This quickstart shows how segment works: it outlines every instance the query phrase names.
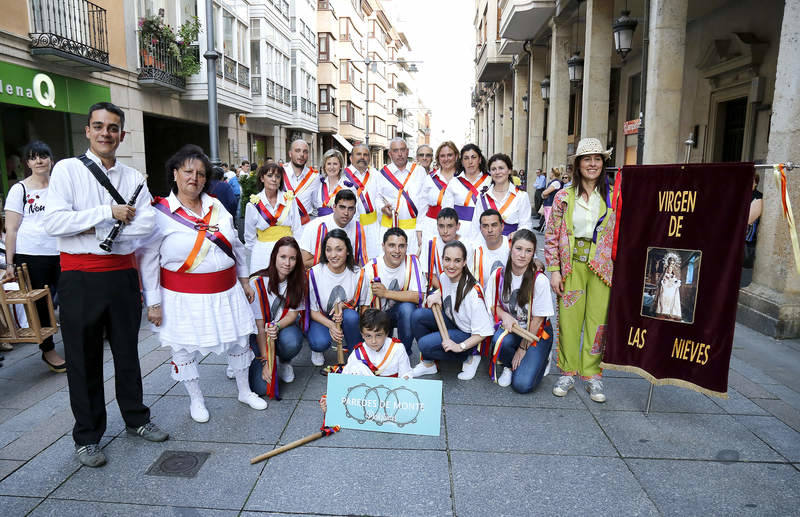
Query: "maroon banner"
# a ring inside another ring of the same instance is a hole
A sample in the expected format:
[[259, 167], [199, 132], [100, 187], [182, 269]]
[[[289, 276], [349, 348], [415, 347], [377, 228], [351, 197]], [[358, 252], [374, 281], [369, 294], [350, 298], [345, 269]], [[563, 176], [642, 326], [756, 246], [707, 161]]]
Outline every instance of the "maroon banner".
[[745, 234], [754, 177], [753, 163], [705, 164], [627, 166], [622, 169], [621, 187], [622, 206], [617, 216], [618, 235], [608, 319], [608, 337], [602, 367], [635, 372], [656, 384], [678, 385], [711, 395], [726, 397], [729, 363], [733, 340]]

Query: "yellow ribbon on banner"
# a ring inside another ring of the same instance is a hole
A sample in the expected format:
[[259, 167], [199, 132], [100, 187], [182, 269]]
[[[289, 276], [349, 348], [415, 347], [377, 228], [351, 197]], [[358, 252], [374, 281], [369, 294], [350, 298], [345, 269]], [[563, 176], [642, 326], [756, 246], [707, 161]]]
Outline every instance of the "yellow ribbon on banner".
[[774, 175], [778, 189], [780, 193], [782, 203], [783, 213], [788, 225], [791, 239], [794, 258], [797, 272], [800, 274], [800, 243], [799, 243], [791, 205], [787, 190], [787, 182], [784, 168], [784, 164], [776, 164], [773, 168]]

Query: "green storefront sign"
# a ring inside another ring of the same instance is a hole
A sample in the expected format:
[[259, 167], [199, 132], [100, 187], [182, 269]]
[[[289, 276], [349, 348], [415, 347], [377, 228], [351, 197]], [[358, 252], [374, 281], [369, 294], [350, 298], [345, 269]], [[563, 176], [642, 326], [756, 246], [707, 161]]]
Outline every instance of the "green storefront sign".
[[10, 63], [0, 62], [0, 102], [55, 111], [86, 114], [90, 106], [97, 102], [110, 101], [110, 88], [55, 74], [32, 69]]

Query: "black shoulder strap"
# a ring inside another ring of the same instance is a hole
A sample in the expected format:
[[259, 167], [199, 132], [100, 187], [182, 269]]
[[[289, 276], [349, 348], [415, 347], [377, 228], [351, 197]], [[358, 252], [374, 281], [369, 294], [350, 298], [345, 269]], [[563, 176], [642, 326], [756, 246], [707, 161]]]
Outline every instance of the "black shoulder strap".
[[24, 184], [21, 180], [19, 183], [23, 191], [22, 202], [22, 216], [24, 216], [25, 208], [27, 205], [27, 194], [26, 189]]
[[90, 171], [96, 179], [109, 193], [116, 202], [123, 205], [127, 203], [111, 183], [106, 175], [99, 167], [99, 166], [84, 154], [81, 154], [78, 158]]

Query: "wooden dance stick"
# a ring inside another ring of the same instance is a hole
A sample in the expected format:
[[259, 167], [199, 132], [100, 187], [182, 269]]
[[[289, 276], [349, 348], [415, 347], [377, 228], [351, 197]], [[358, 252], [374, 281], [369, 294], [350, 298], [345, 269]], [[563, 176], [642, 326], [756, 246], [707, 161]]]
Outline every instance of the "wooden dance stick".
[[442, 308], [440, 304], [433, 304], [431, 307], [439, 332], [441, 336], [442, 340], [449, 338], [449, 334], [446, 325], [442, 312]]
[[539, 341], [539, 337], [532, 333], [527, 330], [523, 329], [516, 323], [515, 323], [509, 331], [514, 334], [530, 342], [531, 343], [535, 343]]
[[[340, 339], [336, 342], [337, 344], [337, 364], [341, 365], [345, 363], [342, 339]], [[334, 316], [340, 316], [342, 312], [340, 303], [336, 303], [334, 310]], [[342, 328], [340, 323], [337, 324], [337, 329], [341, 332]]]
[[326, 434], [322, 431], [317, 432], [270, 451], [266, 453], [253, 458], [250, 461], [251, 465], [270, 458], [287, 451], [323, 437]]
[[[275, 345], [272, 339], [267, 334], [266, 341], [266, 360], [268, 367], [269, 373], [268, 377], [272, 380], [272, 374], [275, 368]], [[271, 322], [268, 326], [272, 326]]]

